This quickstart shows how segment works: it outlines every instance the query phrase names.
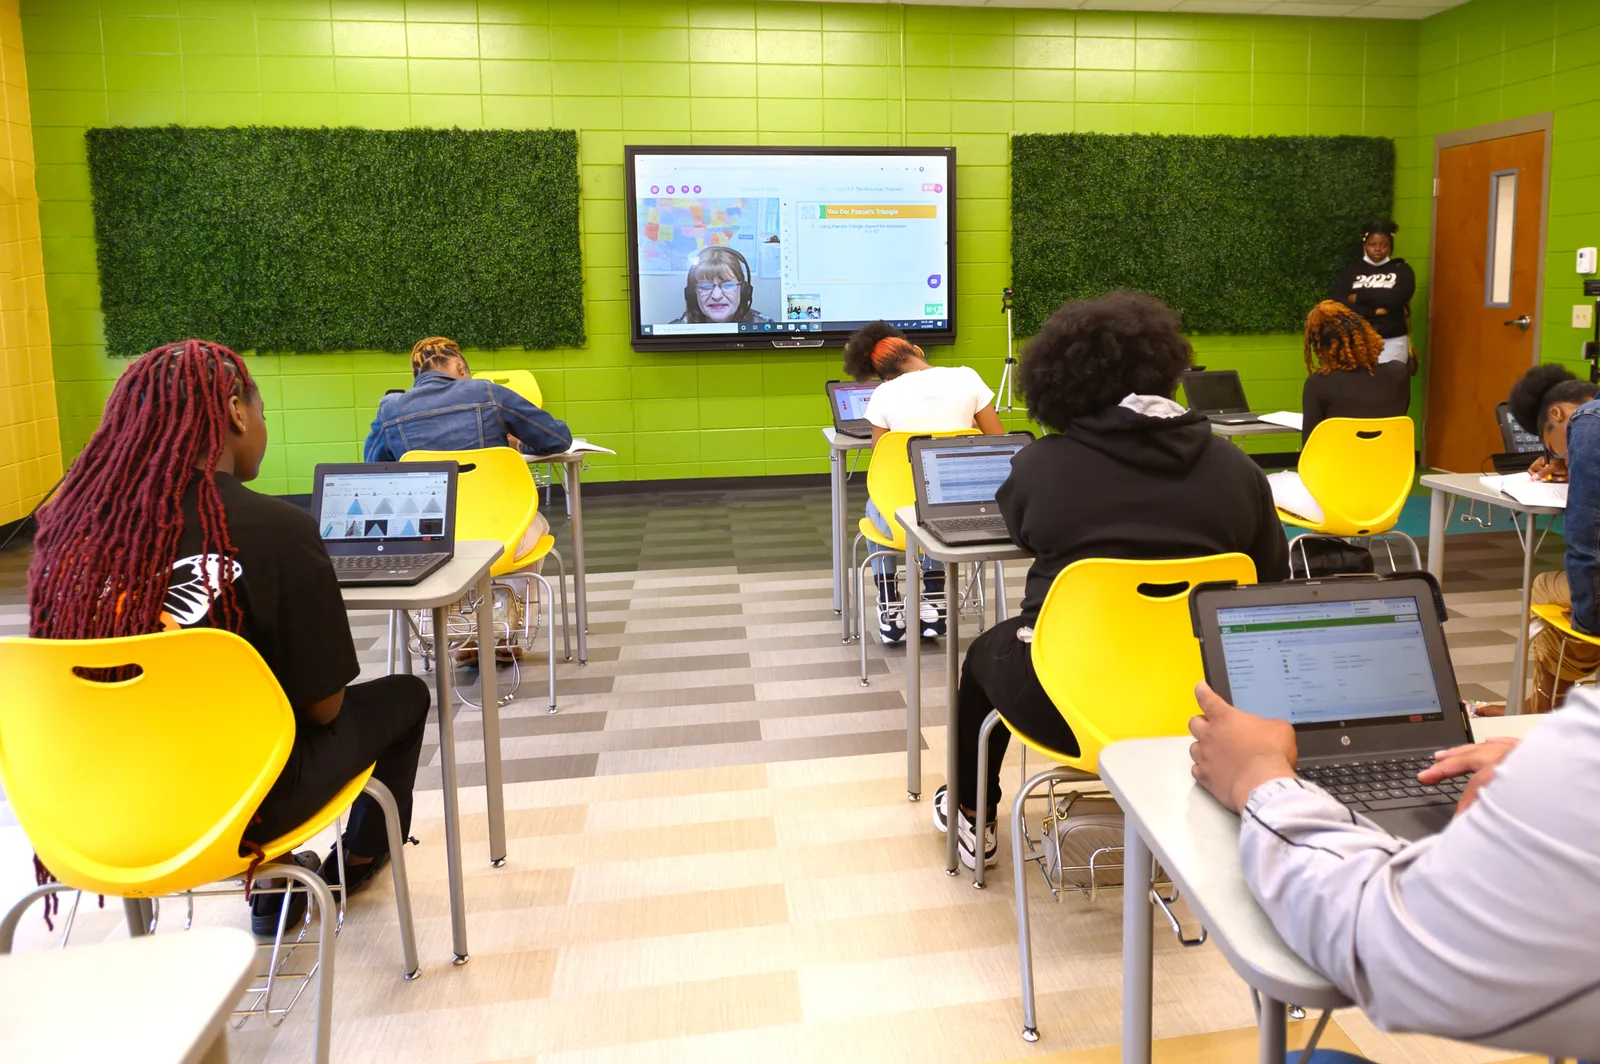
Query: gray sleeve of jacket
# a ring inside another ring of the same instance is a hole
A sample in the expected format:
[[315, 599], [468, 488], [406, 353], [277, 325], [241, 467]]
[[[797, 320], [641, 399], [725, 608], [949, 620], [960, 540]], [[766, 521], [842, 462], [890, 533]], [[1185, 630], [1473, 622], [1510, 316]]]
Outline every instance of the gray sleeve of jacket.
[[1247, 883], [1286, 943], [1359, 1005], [1382, 1029], [1423, 1032], [1545, 1055], [1593, 1057], [1600, 1053], [1600, 699], [1587, 689], [1539, 727], [1504, 761], [1478, 801], [1439, 835], [1407, 844], [1355, 815], [1315, 786], [1288, 778], [1258, 786], [1248, 801], [1241, 827], [1241, 854]]

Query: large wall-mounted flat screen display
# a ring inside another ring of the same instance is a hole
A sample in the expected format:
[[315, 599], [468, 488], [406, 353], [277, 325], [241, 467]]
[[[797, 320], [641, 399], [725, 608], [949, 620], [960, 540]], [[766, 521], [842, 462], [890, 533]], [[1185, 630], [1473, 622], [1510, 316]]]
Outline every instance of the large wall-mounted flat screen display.
[[953, 148], [849, 148], [629, 147], [625, 151], [632, 341], [636, 350], [766, 349], [841, 345], [851, 332], [870, 321], [889, 320], [921, 344], [947, 344], [955, 341], [955, 152]]

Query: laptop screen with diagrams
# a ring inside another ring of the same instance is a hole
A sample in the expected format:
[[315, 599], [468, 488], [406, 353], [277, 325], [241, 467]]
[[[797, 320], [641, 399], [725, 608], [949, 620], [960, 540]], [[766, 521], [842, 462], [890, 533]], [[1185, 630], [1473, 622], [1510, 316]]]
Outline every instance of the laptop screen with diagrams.
[[317, 515], [321, 537], [329, 545], [366, 541], [410, 541], [420, 544], [436, 545], [451, 536], [449, 504], [449, 473], [428, 468], [420, 471], [326, 471], [321, 479]]

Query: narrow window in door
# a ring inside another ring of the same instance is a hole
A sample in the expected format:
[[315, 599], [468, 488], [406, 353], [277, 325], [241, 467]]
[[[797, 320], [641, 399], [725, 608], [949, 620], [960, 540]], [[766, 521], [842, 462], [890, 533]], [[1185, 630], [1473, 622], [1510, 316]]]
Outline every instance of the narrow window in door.
[[1510, 307], [1512, 296], [1513, 257], [1516, 208], [1517, 170], [1496, 171], [1490, 175], [1490, 198], [1487, 241], [1485, 299], [1485, 307]]

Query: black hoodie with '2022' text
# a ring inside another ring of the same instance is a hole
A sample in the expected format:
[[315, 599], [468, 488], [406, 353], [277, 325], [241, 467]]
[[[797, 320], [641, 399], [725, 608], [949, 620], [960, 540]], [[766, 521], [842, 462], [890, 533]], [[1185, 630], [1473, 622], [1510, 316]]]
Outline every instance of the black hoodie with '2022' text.
[[1243, 451], [1215, 436], [1207, 419], [1190, 411], [1174, 417], [1150, 416], [1119, 405], [1071, 422], [1064, 433], [1043, 436], [1014, 456], [1011, 473], [996, 496], [1013, 541], [1034, 553], [1020, 613], [1032, 625], [1055, 576], [1068, 565], [1086, 558], [1165, 559], [1241, 552], [1255, 561], [1258, 582], [1280, 581], [1289, 577], [1287, 543], [1265, 475]]

